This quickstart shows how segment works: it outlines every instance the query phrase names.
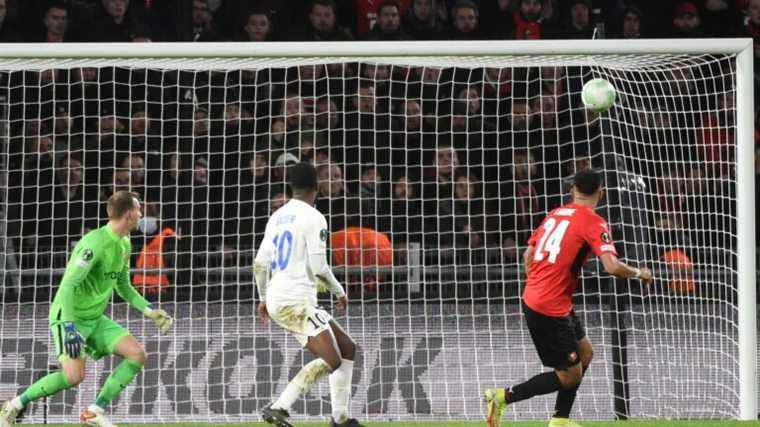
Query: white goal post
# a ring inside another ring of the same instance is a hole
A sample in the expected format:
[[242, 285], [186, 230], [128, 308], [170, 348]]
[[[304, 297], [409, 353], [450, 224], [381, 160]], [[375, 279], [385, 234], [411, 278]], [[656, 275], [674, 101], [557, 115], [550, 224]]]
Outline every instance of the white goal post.
[[[298, 66], [359, 63], [388, 65], [396, 77], [413, 68], [438, 70], [459, 67], [450, 87], [437, 83], [431, 108], [420, 95], [419, 107], [436, 119], [455, 120], [457, 109], [444, 110], [440, 99], [456, 99], [455, 89], [472, 87], [474, 69], [538, 69], [538, 74], [509, 72], [510, 93], [498, 101], [521, 98], [528, 107], [542, 108], [542, 68], [557, 67], [568, 80], [576, 68], [578, 81], [600, 76], [613, 82], [622, 105], [593, 118], [569, 100], [555, 114], [590, 118], [552, 129], [570, 134], [569, 149], [547, 161], [561, 175], [569, 156], [591, 156], [591, 126], [598, 126], [601, 153], [589, 161], [622, 180], [621, 175], [655, 181], [676, 172], [685, 185], [703, 184], [706, 189], [683, 205], [705, 209], [721, 220], [686, 223], [704, 234], [684, 246], [704, 254], [694, 267], [697, 292], [668, 289], [667, 279], [677, 276], [661, 258], [662, 250], [674, 247], [669, 240], [641, 240], [628, 232], [614, 236], [618, 242], [641, 248], [626, 255], [632, 263], [653, 266], [664, 290], [650, 291], [631, 281], [631, 292], [605, 288], [592, 267], [583, 274], [592, 287], [579, 289], [590, 338], [600, 343], [588, 382], [581, 387], [577, 405], [582, 417], [757, 418], [758, 410], [753, 67], [752, 39], [651, 40], [585, 40], [434, 42], [9, 44], [0, 47], [0, 179], [0, 401], [12, 395], [47, 368], [45, 344], [24, 341], [30, 337], [46, 341], [48, 294], [33, 289], [36, 282], [54, 290], [61, 266], [45, 265], [36, 254], [26, 265], [20, 249], [11, 243], [30, 236], [13, 236], [8, 231], [29, 218], [20, 215], [40, 199], [10, 201], [28, 186], [13, 183], [13, 173], [26, 177], [36, 166], [13, 167], [13, 126], [20, 127], [25, 141], [31, 136], [21, 113], [14, 120], [12, 110], [31, 110], [39, 121], [45, 108], [15, 89], [33, 87], [41, 93], [50, 82], [8, 77], [17, 72], [84, 69], [109, 70], [180, 72], [210, 71], [259, 73], [266, 69], [296, 67], [294, 74], [284, 72], [283, 87], [302, 82]], [[507, 295], [503, 283], [520, 290], [521, 265], [515, 261], [490, 263], [455, 245], [449, 258], [439, 236], [437, 249], [425, 249], [424, 235], [418, 243], [405, 242], [406, 259], [385, 267], [336, 268], [343, 278], [357, 272], [360, 288], [348, 316], [338, 318], [367, 353], [356, 369], [366, 371], [354, 385], [352, 410], [362, 419], [478, 419], [480, 389], [517, 381], [540, 368], [519, 314], [517, 293]], [[262, 404], [282, 389], [291, 371], [304, 357], [293, 341], [275, 328], [260, 327], [254, 317], [254, 297], [247, 289], [238, 300], [157, 299], [176, 309], [183, 338], [156, 338], [154, 330], [119, 304], [113, 315], [126, 323], [139, 339], [150, 336], [149, 357], [159, 359], [111, 408], [117, 420], [206, 421], [253, 420]], [[509, 111], [496, 108], [493, 147], [451, 144], [478, 175], [498, 177], [487, 189], [499, 229], [505, 199], [511, 208], [532, 195], [529, 175], [527, 195], [519, 193], [501, 174], [515, 169], [518, 147], [506, 146], [502, 139], [517, 133]], [[726, 155], [713, 163], [731, 171], [706, 177], [691, 175], [690, 167], [704, 163], [695, 135], [714, 129], [731, 135]], [[210, 264], [218, 249], [200, 252], [188, 251], [207, 260], [203, 267], [222, 276], [217, 284], [209, 276], [186, 286], [196, 294], [228, 282], [250, 283], [250, 263]], [[623, 230], [626, 208], [655, 214], [665, 210], [654, 200], [675, 200], [652, 189], [653, 184], [631, 191], [647, 202], [628, 206], [618, 198], [604, 208]], [[197, 88], [218, 85], [240, 106], [245, 92], [258, 84], [208, 79], [191, 84], [192, 114], [213, 102], [195, 100]], [[325, 389], [317, 388], [296, 412], [297, 419], [311, 419], [329, 413]], [[413, 83], [390, 76], [388, 103], [402, 105], [402, 116]], [[66, 408], [87, 403], [97, 386], [97, 377], [84, 383], [81, 392], [53, 402]], [[543, 419], [553, 402], [540, 400], [506, 415], [514, 418]], [[437, 138], [432, 146], [402, 146], [405, 158], [417, 151], [417, 161], [427, 163], [441, 142]], [[686, 114], [734, 118], [701, 130]], [[388, 292], [382, 294], [363, 279], [387, 271]], [[345, 115], [334, 126], [328, 118], [328, 131], [342, 138], [353, 130]], [[665, 111], [675, 98], [678, 102], [666, 124], [637, 120]], [[671, 152], [649, 143], [659, 131], [671, 132]], [[146, 76], [141, 91], [157, 90], [160, 99], [176, 87], [149, 82]], [[381, 159], [377, 143], [365, 151], [357, 151], [393, 169], [393, 158]], [[417, 187], [428, 192], [422, 165], [407, 164], [404, 176], [410, 181], [412, 167], [420, 166]], [[255, 108], [274, 108], [265, 100], [253, 99], [249, 110], [260, 116], [274, 115]], [[211, 157], [205, 167], [240, 176], [239, 166], [214, 165]], [[678, 91], [679, 78], [696, 82], [691, 98]], [[330, 154], [351, 155], [330, 136], [325, 139]], [[502, 261], [505, 238], [499, 235], [497, 249], [481, 244], [485, 259], [495, 249]], [[657, 381], [648, 397], [645, 392], [627, 390], [649, 380]], [[657, 401], [661, 393], [685, 399], [672, 407]], [[347, 183], [361, 187], [363, 159]], [[99, 115], [118, 98], [112, 94], [98, 101]], [[354, 201], [357, 205], [380, 196], [357, 192]], [[63, 408], [50, 419], [67, 421], [72, 411]], [[349, 84], [318, 75], [326, 87]], [[705, 348], [692, 358], [678, 349], [683, 344], [690, 350]], [[182, 363], [193, 367], [177, 386]], [[693, 365], [683, 372], [669, 367], [680, 362]], [[530, 143], [534, 152], [546, 153], [544, 143]], [[713, 200], [724, 201], [733, 214], [711, 204]], [[35, 409], [28, 417], [39, 422], [44, 411]], [[405, 224], [421, 212], [404, 211]], [[629, 166], [620, 171], [607, 154]], [[546, 128], [539, 124], [535, 135], [546, 138]], [[486, 157], [498, 157], [489, 173]], [[167, 171], [162, 161], [155, 172], [162, 177]], [[80, 100], [65, 94], [68, 107]], [[240, 218], [257, 216], [240, 208]], [[374, 85], [380, 79], [376, 73], [367, 77]], [[271, 346], [264, 352], [254, 353], [259, 345]], [[702, 85], [726, 85], [702, 91]], [[241, 145], [248, 135], [238, 129]], [[26, 362], [20, 352], [36, 355]], [[150, 107], [164, 115], [164, 105]], [[635, 348], [626, 356], [619, 347]], [[280, 100], [286, 110], [287, 90]], [[441, 135], [437, 123], [430, 134]], [[655, 226], [641, 226], [656, 235]], [[171, 95], [178, 106], [182, 95]], [[473, 290], [482, 281], [483, 293]], [[267, 184], [268, 198], [275, 186]], [[517, 249], [525, 242], [511, 241]], [[205, 192], [201, 204], [212, 197]]]

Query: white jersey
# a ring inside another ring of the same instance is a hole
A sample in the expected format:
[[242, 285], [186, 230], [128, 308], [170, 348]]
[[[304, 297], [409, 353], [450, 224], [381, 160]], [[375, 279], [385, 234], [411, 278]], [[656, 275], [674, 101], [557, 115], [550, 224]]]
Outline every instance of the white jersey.
[[317, 304], [316, 278], [310, 267], [309, 259], [310, 255], [326, 256], [326, 249], [328, 234], [327, 223], [324, 215], [315, 208], [304, 202], [296, 199], [292, 199], [272, 214], [266, 225], [264, 238], [256, 255], [255, 263], [269, 266], [270, 276], [266, 293], [267, 302], [276, 301], [279, 305], [291, 303], [295, 304], [306, 303], [313, 305]]

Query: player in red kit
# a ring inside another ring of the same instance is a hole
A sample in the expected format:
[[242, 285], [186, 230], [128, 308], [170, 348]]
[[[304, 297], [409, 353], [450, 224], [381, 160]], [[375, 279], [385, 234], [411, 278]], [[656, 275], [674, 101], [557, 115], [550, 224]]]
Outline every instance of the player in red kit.
[[507, 405], [539, 395], [558, 392], [554, 415], [549, 423], [550, 427], [574, 427], [579, 425], [568, 419], [579, 385], [592, 357], [592, 346], [579, 319], [575, 315], [572, 304], [572, 296], [578, 284], [582, 265], [592, 253], [598, 257], [609, 274], [622, 278], [638, 278], [648, 283], [653, 279], [649, 269], [632, 267], [619, 260], [606, 221], [593, 211], [604, 194], [601, 173], [587, 168], [575, 174], [572, 190], [573, 201], [550, 212], [528, 240], [528, 247], [523, 256], [528, 279], [523, 293], [523, 309], [525, 320], [542, 364], [555, 370], [540, 374], [520, 384], [505, 388], [488, 389], [484, 392], [487, 405], [487, 426], [498, 427]]

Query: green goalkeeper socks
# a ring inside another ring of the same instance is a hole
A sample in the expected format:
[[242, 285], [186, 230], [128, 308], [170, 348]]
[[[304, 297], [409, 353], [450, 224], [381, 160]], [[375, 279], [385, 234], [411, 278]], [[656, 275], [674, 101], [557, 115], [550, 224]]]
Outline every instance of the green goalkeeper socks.
[[120, 363], [107, 379], [96, 399], [95, 404], [101, 408], [106, 408], [111, 401], [128, 385], [141, 370], [144, 366], [128, 359], [125, 359]]
[[49, 374], [34, 383], [20, 396], [21, 404], [25, 407], [32, 401], [48, 396], [53, 395], [62, 390], [70, 388], [70, 385], [65, 375], [62, 371], [58, 371]]

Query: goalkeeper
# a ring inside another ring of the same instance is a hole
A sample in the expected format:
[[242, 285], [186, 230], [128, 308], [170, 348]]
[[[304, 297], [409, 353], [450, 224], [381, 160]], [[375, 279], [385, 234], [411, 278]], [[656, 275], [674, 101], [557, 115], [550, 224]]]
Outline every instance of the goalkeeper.
[[61, 365], [61, 369], [44, 377], [33, 384], [20, 395], [5, 403], [0, 411], [0, 427], [12, 425], [18, 413], [30, 402], [76, 386], [85, 378], [85, 354], [96, 360], [106, 355], [117, 354], [124, 359], [110, 375], [101, 389], [94, 403], [82, 412], [80, 419], [83, 424], [106, 427], [113, 425], [104, 414], [104, 409], [135, 377], [142, 369], [147, 356], [141, 345], [126, 329], [104, 314], [115, 287], [118, 294], [135, 308], [153, 320], [162, 332], [168, 332], [173, 322], [164, 310], [153, 310], [150, 304], [131, 286], [129, 278], [129, 261], [131, 247], [128, 235], [135, 228], [142, 215], [137, 195], [127, 191], [118, 191], [111, 196], [107, 203], [108, 222], [105, 226], [87, 233], [75, 247], [50, 309], [49, 323], [57, 357]]

